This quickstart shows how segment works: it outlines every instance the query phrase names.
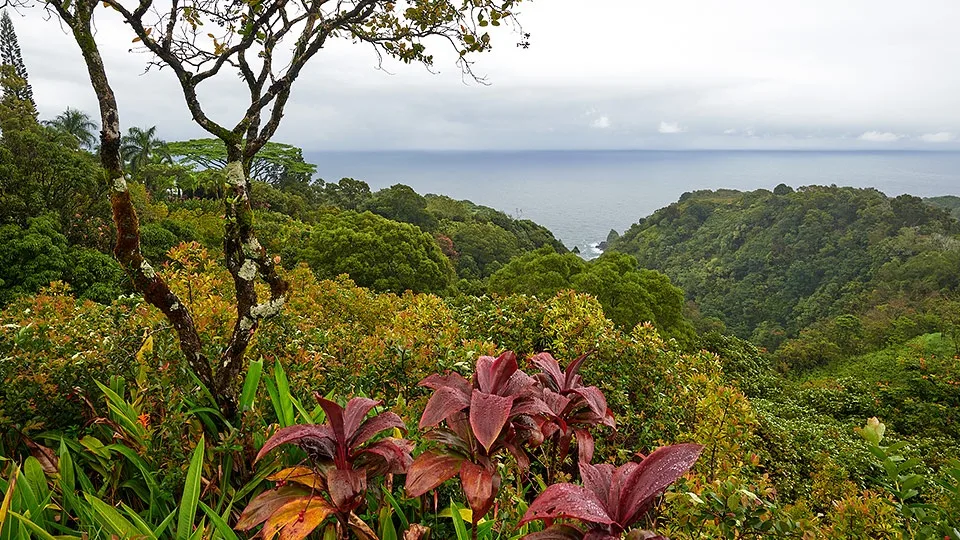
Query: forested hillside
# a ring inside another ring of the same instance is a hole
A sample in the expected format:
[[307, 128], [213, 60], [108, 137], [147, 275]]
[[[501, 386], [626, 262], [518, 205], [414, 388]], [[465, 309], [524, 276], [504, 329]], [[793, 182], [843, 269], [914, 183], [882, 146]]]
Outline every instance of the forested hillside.
[[[716, 538], [960, 539], [960, 227], [944, 208], [957, 198], [888, 197], [875, 190], [832, 187], [690, 193], [609, 241], [609, 251], [591, 262], [569, 252], [546, 228], [490, 208], [397, 184], [375, 192], [359, 178], [324, 182], [296, 147], [278, 142], [234, 140], [239, 132], [219, 131], [220, 138], [164, 142], [156, 128], [129, 128], [119, 141], [104, 129], [98, 153], [95, 121], [75, 108], [41, 122], [22, 70], [2, 65], [0, 111], [0, 539], [257, 538], [364, 540], [619, 540]], [[500, 25], [512, 12], [470, 0], [460, 7], [446, 2], [418, 3], [402, 13], [419, 28], [444, 28], [473, 51], [487, 48], [487, 40], [454, 23], [461, 9], [479, 17], [477, 28]], [[384, 18], [343, 31], [366, 33], [398, 22], [393, 4], [370, 4]], [[400, 58], [429, 63], [418, 43], [400, 40]], [[8, 57], [13, 23], [0, 18], [0, 46]], [[260, 146], [243, 161], [236, 158], [240, 146]], [[253, 26], [284, 17], [248, 17]], [[201, 15], [187, 7], [188, 26]]]
[[729, 190], [689, 192], [678, 201], [641, 220], [609, 245], [611, 249], [636, 256], [641, 266], [662, 271], [686, 292], [689, 312], [700, 329], [723, 329], [772, 350], [793, 338], [803, 337], [788, 356], [789, 362], [813, 364], [869, 348], [873, 349], [944, 328], [942, 313], [952, 303], [960, 283], [960, 225], [947, 212], [908, 195], [891, 198], [874, 189], [811, 186], [795, 190], [782, 185], [771, 191], [738, 192]]

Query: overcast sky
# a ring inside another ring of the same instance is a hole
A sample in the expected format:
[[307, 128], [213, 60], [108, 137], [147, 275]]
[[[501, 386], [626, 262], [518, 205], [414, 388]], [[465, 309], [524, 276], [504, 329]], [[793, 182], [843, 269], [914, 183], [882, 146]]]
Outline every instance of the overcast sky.
[[[533, 38], [530, 50], [516, 48], [516, 35], [495, 35], [496, 51], [477, 57], [476, 71], [488, 77], [490, 85], [466, 84], [448, 56], [439, 60], [434, 75], [420, 67], [388, 65], [388, 73], [379, 69], [370, 49], [343, 42], [321, 51], [297, 83], [277, 139], [313, 150], [442, 149], [744, 148], [891, 149], [960, 150], [960, 0], [536, 0], [522, 4], [520, 21]], [[98, 36], [119, 101], [123, 125], [155, 126], [166, 140], [205, 136], [192, 122], [170, 71], [143, 73], [146, 55], [128, 52], [132, 36], [118, 23], [101, 17]], [[45, 20], [40, 10], [12, 14], [42, 118], [50, 118], [69, 105], [99, 116], [78, 49], [55, 20]], [[243, 112], [244, 95], [214, 96], [208, 91], [205, 101], [216, 119], [232, 125]]]

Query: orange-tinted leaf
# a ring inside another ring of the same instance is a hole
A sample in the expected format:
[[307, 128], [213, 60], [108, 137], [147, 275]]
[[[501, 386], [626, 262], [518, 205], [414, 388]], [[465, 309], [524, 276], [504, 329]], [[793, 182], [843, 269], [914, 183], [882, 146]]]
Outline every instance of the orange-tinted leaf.
[[288, 468], [267, 477], [267, 479], [276, 482], [294, 482], [312, 488], [319, 490], [325, 490], [325, 484], [324, 479], [313, 470], [307, 467], [299, 466], [297, 467]]
[[327, 519], [333, 512], [333, 508], [324, 500], [315, 498], [305, 510], [301, 519], [294, 521], [282, 529], [280, 533], [280, 540], [300, 540], [306, 537]]
[[334, 512], [333, 507], [326, 501], [316, 496], [307, 496], [295, 499], [285, 504], [274, 512], [267, 520], [263, 530], [263, 539], [268, 540], [274, 538], [279, 532], [281, 540], [299, 540], [306, 537], [330, 515]]
[[289, 502], [309, 494], [307, 490], [298, 486], [285, 486], [277, 489], [265, 491], [253, 499], [243, 511], [234, 529], [246, 531], [255, 527], [266, 520], [278, 509]]

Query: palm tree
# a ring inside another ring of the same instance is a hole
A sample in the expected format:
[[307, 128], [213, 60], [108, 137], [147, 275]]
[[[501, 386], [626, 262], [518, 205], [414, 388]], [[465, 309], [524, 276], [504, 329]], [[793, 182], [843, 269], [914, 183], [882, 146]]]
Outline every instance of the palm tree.
[[161, 160], [170, 159], [165, 149], [166, 143], [156, 136], [156, 125], [145, 130], [138, 127], [129, 127], [127, 135], [123, 136], [121, 142], [121, 153], [131, 173], [135, 173], [141, 167], [150, 163], [152, 159], [159, 156]]
[[96, 137], [95, 132], [97, 127], [88, 113], [68, 107], [65, 111], [52, 120], [45, 121], [44, 124], [74, 137], [82, 148], [91, 149], [96, 142]]

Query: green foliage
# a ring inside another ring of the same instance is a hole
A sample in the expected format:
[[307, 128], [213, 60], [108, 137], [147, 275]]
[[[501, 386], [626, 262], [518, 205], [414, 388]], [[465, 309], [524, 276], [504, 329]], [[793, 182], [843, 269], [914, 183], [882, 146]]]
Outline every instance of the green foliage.
[[94, 147], [96, 140], [95, 132], [97, 127], [90, 115], [82, 111], [68, 107], [64, 112], [55, 117], [53, 120], [45, 121], [46, 125], [70, 137], [82, 148], [91, 149]]
[[608, 317], [623, 328], [631, 328], [642, 322], [653, 322], [664, 335], [689, 343], [693, 337], [692, 326], [684, 319], [682, 291], [672, 285], [667, 277], [657, 272], [638, 268], [635, 258], [627, 255], [612, 253], [588, 262], [571, 253], [558, 254], [547, 247], [515, 258], [491, 276], [487, 285], [490, 291], [501, 294], [528, 294], [547, 298], [564, 289], [571, 289], [591, 294], [599, 301]]
[[59, 231], [55, 218], [49, 216], [29, 219], [27, 229], [22, 229], [16, 225], [7, 225], [0, 227], [0, 304], [6, 304], [19, 295], [32, 293], [54, 281], [60, 280], [70, 264], [69, 251], [66, 238]]
[[32, 89], [28, 81], [28, 74], [21, 53], [14, 26], [6, 9], [0, 18], [0, 62], [4, 66], [11, 66], [14, 75], [23, 82], [15, 88], [4, 88], [4, 97], [30, 103], [35, 108]]
[[373, 194], [363, 205], [363, 209], [391, 220], [413, 224], [425, 231], [430, 232], [434, 231], [438, 224], [437, 219], [427, 211], [427, 200], [408, 186], [401, 184], [396, 184], [390, 187], [382, 189]]
[[[873, 189], [808, 186], [794, 191], [783, 185], [774, 193], [764, 190], [741, 192], [727, 190], [686, 193], [679, 201], [638, 222], [610, 247], [637, 256], [641, 266], [665, 272], [695, 303], [702, 318], [718, 317], [733, 334], [760, 342], [767, 348], [777, 348], [785, 337], [794, 337], [821, 321], [834, 321], [843, 314], [870, 316], [870, 311], [898, 301], [912, 307], [931, 291], [955, 289], [958, 277], [955, 261], [960, 248], [951, 236], [959, 231], [957, 223], [944, 212], [908, 195], [890, 198]], [[829, 335], [811, 334], [810, 343], [790, 353], [800, 364], [811, 365], [834, 358], [826, 342], [845, 350], [861, 345], [854, 342], [835, 344]], [[863, 345], [882, 346], [870, 342], [869, 321], [863, 320]], [[865, 306], [866, 314], [850, 311], [854, 305]], [[908, 288], [927, 283], [923, 291]]]
[[358, 284], [382, 291], [401, 292], [408, 289], [417, 292], [440, 292], [450, 286], [453, 272], [449, 261], [441, 252], [433, 238], [412, 225], [397, 223], [367, 212], [361, 214], [349, 212], [323, 214], [318, 217], [307, 244], [300, 255], [320, 277], [333, 278], [340, 274], [349, 274]]
[[948, 211], [956, 219], [960, 220], [960, 197], [951, 195], [946, 196], [932, 197], [923, 199], [927, 203], [938, 207]]

